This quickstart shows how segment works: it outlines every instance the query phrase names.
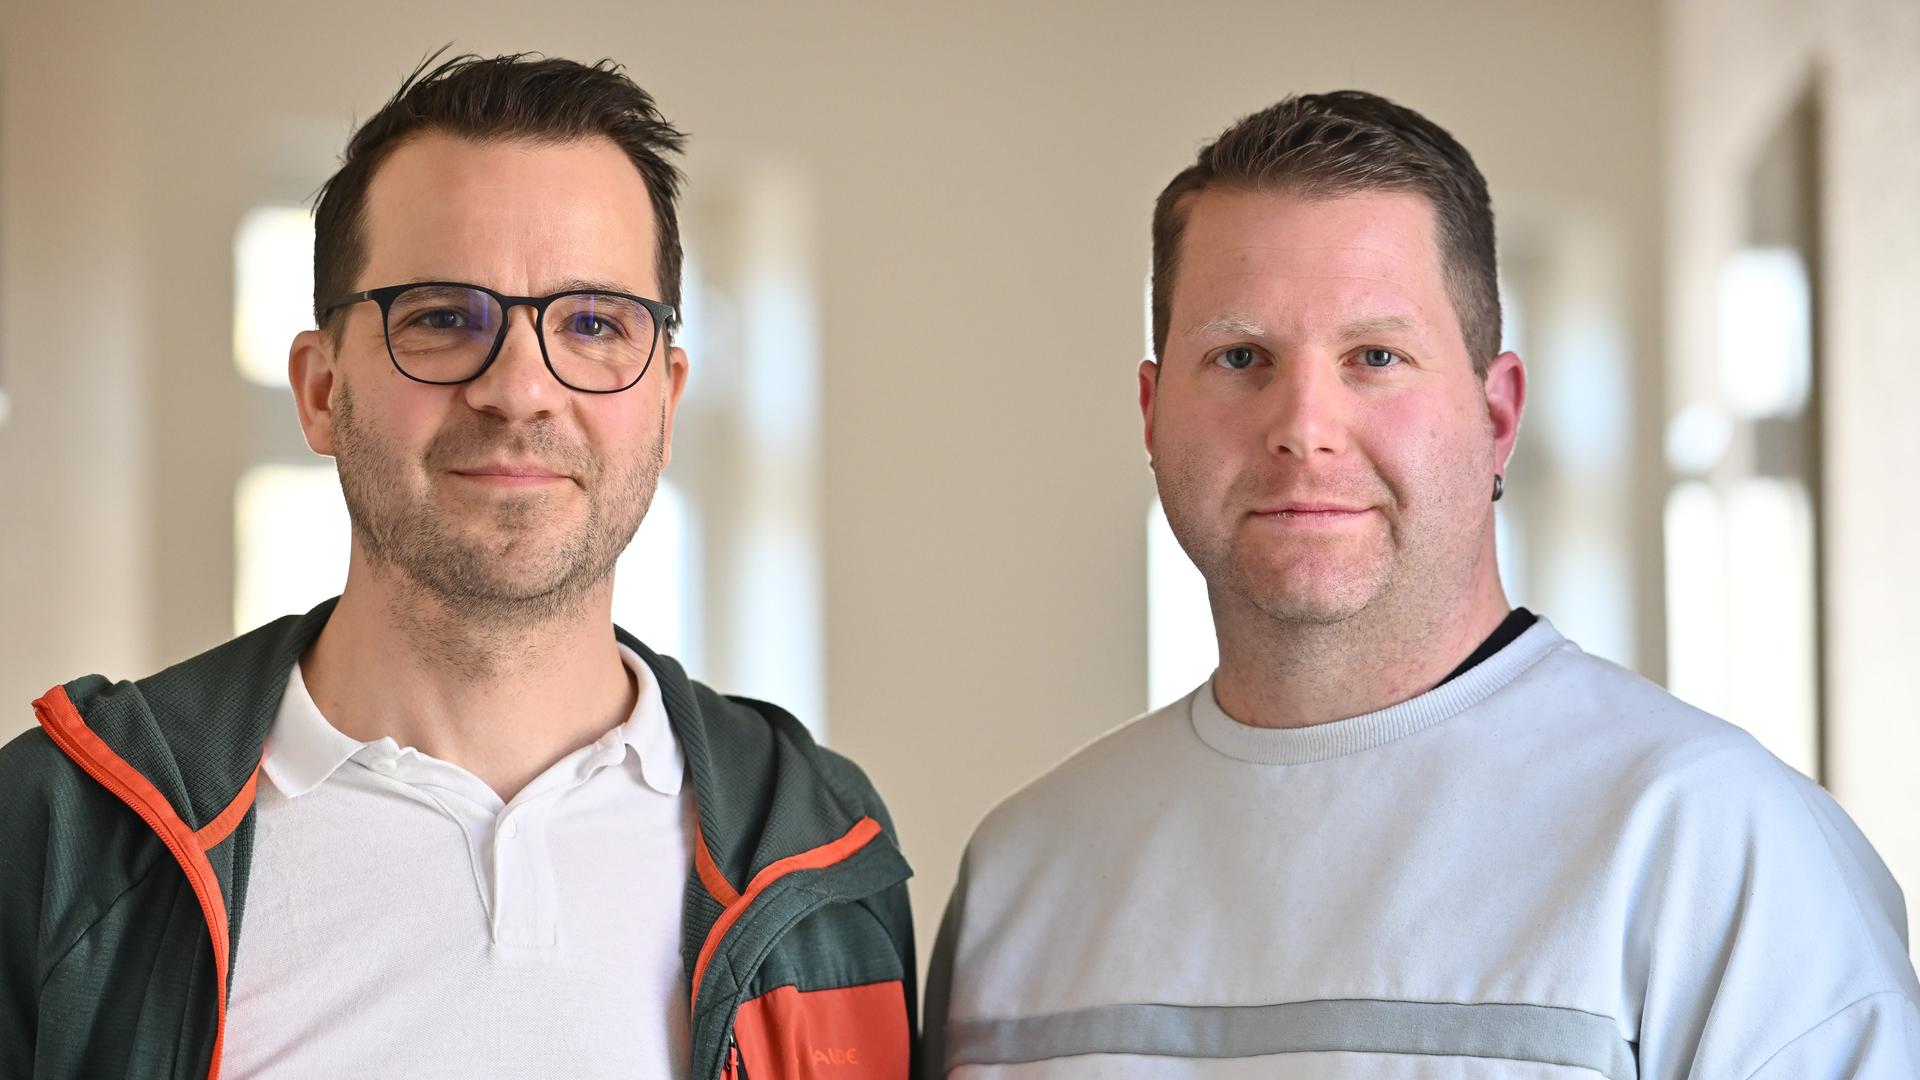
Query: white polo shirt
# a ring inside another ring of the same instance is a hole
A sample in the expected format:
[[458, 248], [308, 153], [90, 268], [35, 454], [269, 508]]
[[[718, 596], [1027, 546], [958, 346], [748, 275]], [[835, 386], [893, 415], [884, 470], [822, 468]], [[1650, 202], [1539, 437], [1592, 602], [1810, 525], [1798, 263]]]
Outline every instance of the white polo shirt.
[[683, 1077], [688, 1053], [688, 994], [680, 952], [681, 914], [693, 832], [691, 792], [683, 792], [684, 763], [651, 671], [635, 652], [621, 648], [639, 686], [637, 705], [624, 723], [554, 764], [507, 803], [470, 772], [384, 738], [361, 743], [336, 729], [317, 711], [296, 665], [267, 745], [256, 805], [257, 828], [232, 980], [223, 1072], [231, 1078], [444, 1077]]

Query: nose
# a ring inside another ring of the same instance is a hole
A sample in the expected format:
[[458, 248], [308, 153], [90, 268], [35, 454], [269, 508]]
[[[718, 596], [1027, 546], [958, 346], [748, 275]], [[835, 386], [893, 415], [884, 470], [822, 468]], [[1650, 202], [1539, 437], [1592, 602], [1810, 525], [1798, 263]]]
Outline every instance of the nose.
[[537, 333], [535, 312], [531, 307], [521, 306], [509, 310], [506, 315], [506, 332], [494, 360], [479, 377], [463, 385], [467, 404], [478, 411], [489, 412], [509, 421], [522, 421], [550, 414], [561, 405], [567, 392], [546, 367]]
[[1292, 455], [1304, 463], [1321, 454], [1336, 455], [1346, 450], [1347, 434], [1346, 389], [1337, 365], [1303, 358], [1278, 362], [1274, 376], [1263, 390], [1267, 426], [1266, 445], [1269, 452], [1277, 456]]

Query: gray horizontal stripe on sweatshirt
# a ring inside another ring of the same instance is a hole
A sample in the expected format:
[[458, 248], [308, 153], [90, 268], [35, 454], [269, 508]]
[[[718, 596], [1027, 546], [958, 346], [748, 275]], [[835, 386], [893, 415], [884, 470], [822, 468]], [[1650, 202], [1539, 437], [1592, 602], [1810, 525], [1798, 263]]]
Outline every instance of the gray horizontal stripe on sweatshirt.
[[1025, 1018], [955, 1021], [948, 1026], [947, 1069], [970, 1065], [1009, 1065], [1091, 1054], [1112, 1054], [1196, 1058], [1234, 1058], [1305, 1052], [1356, 1052], [1492, 1058], [1586, 1068], [1614, 1080], [1637, 1080], [1634, 1052], [1610, 1018], [1569, 1008], [1520, 1004], [1463, 1004], [1344, 998], [1251, 1006], [1198, 1006], [1155, 1004], [1118, 1004]]

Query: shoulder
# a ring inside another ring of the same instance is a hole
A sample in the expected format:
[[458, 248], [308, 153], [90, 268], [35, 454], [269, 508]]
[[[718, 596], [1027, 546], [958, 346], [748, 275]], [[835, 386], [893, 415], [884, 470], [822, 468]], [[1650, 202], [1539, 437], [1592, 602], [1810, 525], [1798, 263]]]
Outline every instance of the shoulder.
[[[1644, 677], [1565, 643], [1484, 704], [1493, 711], [1503, 739], [1512, 740], [1539, 760], [1555, 755], [1571, 763], [1552, 775], [1568, 778], [1582, 774], [1645, 817], [1670, 822], [1690, 822], [1702, 829], [1759, 832], [1758, 843], [1818, 838], [1823, 823], [1845, 820], [1845, 815], [1822, 788], [1777, 758], [1746, 730], [1684, 702]], [[1782, 829], [1789, 822], [1802, 828]]]
[[1689, 704], [1642, 676], [1564, 641], [1478, 707], [1491, 713], [1501, 736], [1536, 754], [1572, 754], [1588, 774], [1602, 777], [1617, 792], [1691, 801], [1724, 797], [1778, 799], [1788, 793], [1788, 778], [1798, 776], [1743, 729]]
[[34, 728], [0, 746], [0, 868], [0, 965], [0, 969], [44, 973], [44, 964], [58, 956], [128, 890], [166, 857], [165, 849], [118, 800], [63, 753], [43, 729]]
[[1603, 725], [1609, 737], [1617, 741], [1638, 741], [1668, 745], [1720, 743], [1729, 745], [1745, 736], [1740, 729], [1689, 704], [1643, 676], [1609, 660], [1590, 654], [1563, 638], [1489, 701], [1521, 696], [1537, 708], [1544, 705], [1562, 718], [1588, 725]]
[[[59, 747], [45, 726], [34, 726], [0, 746], [0, 842], [36, 842], [56, 826], [71, 826], [105, 812], [117, 818], [120, 804], [101, 784], [88, 776], [77, 762]], [[36, 718], [62, 694], [76, 711], [83, 711], [131, 684], [111, 684], [99, 676], [89, 676], [49, 691], [47, 696], [35, 702]], [[5, 858], [0, 865], [19, 866], [17, 862]]]
[[1128, 720], [1081, 747], [988, 811], [969, 844], [968, 859], [977, 861], [1039, 841], [1072, 833], [1077, 823], [1109, 818], [1109, 809], [1118, 800], [1135, 799], [1143, 786], [1163, 783], [1171, 757], [1199, 745], [1190, 725], [1190, 694], [1166, 706]]
[[1782, 961], [1811, 948], [1795, 965], [1808, 985], [1830, 977], [1823, 1004], [1869, 990], [1914, 991], [1907, 955], [1905, 901], [1890, 872], [1860, 830], [1826, 790], [1772, 754], [1744, 729], [1684, 703], [1650, 681], [1568, 645], [1515, 681], [1504, 722], [1523, 745], [1535, 729], [1548, 733], [1538, 746], [1521, 749], [1541, 765], [1543, 779], [1575, 792], [1589, 818], [1611, 821], [1616, 840], [1612, 854], [1647, 900], [1635, 910], [1646, 941], [1688, 942], [1686, 952], [1731, 949], [1739, 936], [1762, 942]]
[[819, 744], [806, 726], [783, 706], [755, 698], [721, 693], [697, 681], [689, 681], [701, 713], [709, 755], [727, 758], [735, 769], [755, 762], [768, 770], [767, 782], [799, 763], [846, 809], [858, 816], [875, 816], [890, 834], [894, 826], [877, 789], [864, 770], [849, 757]]
[[[22, 839], [29, 835], [45, 833], [52, 804], [74, 799], [84, 788], [78, 767], [63, 755], [43, 729], [35, 727], [20, 734], [0, 747], [0, 842]], [[6, 865], [20, 865], [9, 858]]]
[[62, 689], [81, 725], [122, 763], [140, 773], [162, 793], [185, 823], [197, 827], [227, 807], [260, 762], [262, 747], [283, 698], [295, 660], [324, 624], [335, 603], [329, 600], [303, 616], [286, 616], [137, 680], [113, 681], [95, 674], [67, 683]]
[[785, 708], [771, 702], [739, 695], [720, 695], [710, 690], [706, 691], [724, 702], [728, 713], [739, 723], [762, 726], [773, 739], [808, 761], [824, 781], [844, 802], [871, 810], [884, 808], [874, 785], [862, 768], [846, 755], [819, 744], [805, 725]]

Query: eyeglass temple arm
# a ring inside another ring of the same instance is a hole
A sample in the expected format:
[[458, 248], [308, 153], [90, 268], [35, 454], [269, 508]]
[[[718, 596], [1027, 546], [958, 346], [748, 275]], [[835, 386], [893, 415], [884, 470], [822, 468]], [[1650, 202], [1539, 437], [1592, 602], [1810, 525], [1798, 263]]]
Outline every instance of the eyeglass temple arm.
[[322, 307], [321, 316], [325, 318], [341, 308], [355, 304], [375, 299], [374, 293], [378, 290], [368, 290], [337, 298]]

